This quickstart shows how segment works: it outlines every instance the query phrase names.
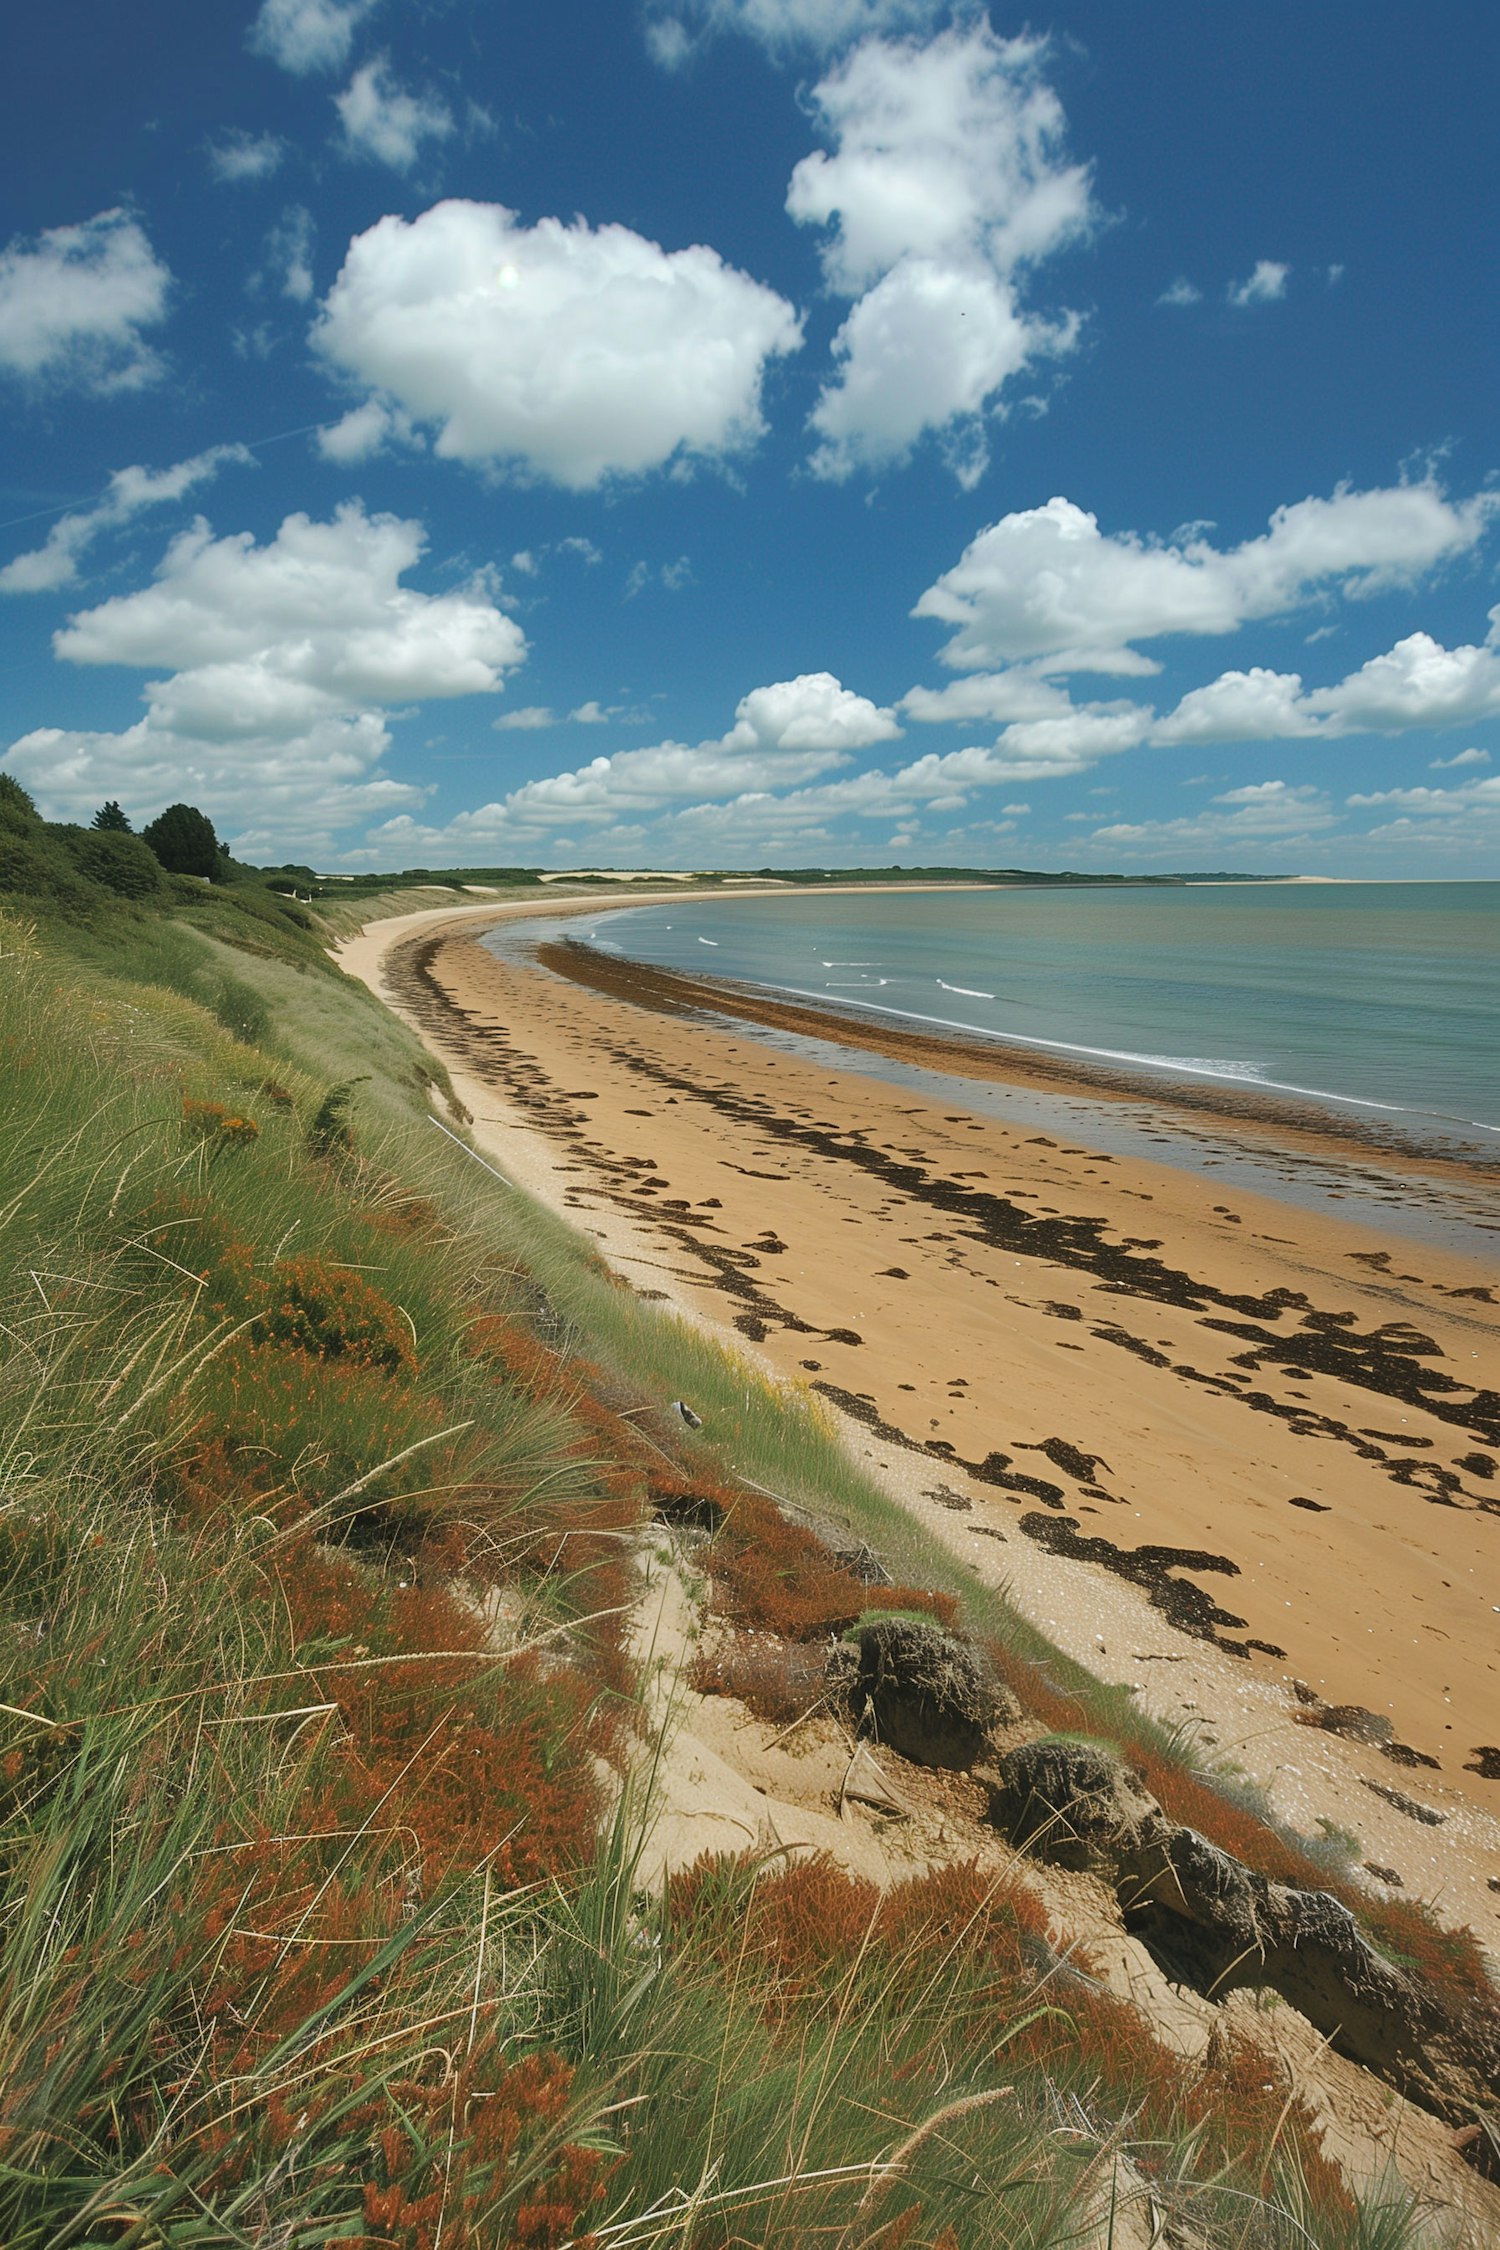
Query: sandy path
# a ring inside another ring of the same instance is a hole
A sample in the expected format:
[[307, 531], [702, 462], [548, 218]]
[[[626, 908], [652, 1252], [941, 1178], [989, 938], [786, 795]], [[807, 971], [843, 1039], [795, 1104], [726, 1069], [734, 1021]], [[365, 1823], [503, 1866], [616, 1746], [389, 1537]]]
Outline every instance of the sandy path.
[[[344, 964], [376, 987], [394, 951], [398, 1004], [462, 1073], [477, 1137], [511, 1173], [591, 1233], [642, 1290], [736, 1331], [784, 1376], [812, 1384], [847, 1417], [855, 1449], [984, 1580], [1005, 1584], [1053, 1637], [1104, 1676], [1136, 1682], [1150, 1709], [1194, 1718], [1308, 1830], [1322, 1817], [1358, 1834], [1365, 1859], [1497, 1939], [1500, 1786], [1483, 1751], [1500, 1742], [1500, 1501], [1493, 1420], [1475, 1391], [1500, 1373], [1490, 1276], [1452, 1256], [1236, 1193], [1227, 1207], [1201, 1177], [1097, 1154], [758, 1045], [747, 1038], [493, 959], [440, 915], [375, 925], [343, 950]], [[1388, 1720], [1392, 1746], [1357, 1746], [1295, 1723], [1291, 1679]]]

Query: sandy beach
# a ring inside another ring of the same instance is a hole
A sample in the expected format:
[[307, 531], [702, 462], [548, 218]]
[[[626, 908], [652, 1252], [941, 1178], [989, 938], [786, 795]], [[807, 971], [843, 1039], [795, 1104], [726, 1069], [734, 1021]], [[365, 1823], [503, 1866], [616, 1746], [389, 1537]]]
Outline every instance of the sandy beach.
[[[495, 909], [373, 924], [339, 956], [410, 1020], [453, 1070], [478, 1140], [505, 1172], [586, 1230], [640, 1291], [719, 1327], [841, 1417], [857, 1455], [987, 1581], [1001, 1584], [1054, 1640], [1255, 1776], [1287, 1818], [1352, 1830], [1371, 1880], [1437, 1899], [1494, 1946], [1500, 1930], [1500, 1652], [1500, 1308], [1492, 1265], [1150, 1159], [1123, 1159], [997, 1116], [764, 1044], [724, 1015], [722, 992], [554, 942], [537, 962], [496, 958], [474, 940]], [[1318, 1157], [1378, 1171], [1390, 1196], [1422, 1192], [1408, 1151], [1323, 1142]], [[1196, 1106], [1194, 1132], [1265, 1138], [1278, 1124]], [[988, 1055], [988, 1092], [1006, 1080], [1006, 1059]], [[950, 1090], [972, 1065], [946, 1052]]]

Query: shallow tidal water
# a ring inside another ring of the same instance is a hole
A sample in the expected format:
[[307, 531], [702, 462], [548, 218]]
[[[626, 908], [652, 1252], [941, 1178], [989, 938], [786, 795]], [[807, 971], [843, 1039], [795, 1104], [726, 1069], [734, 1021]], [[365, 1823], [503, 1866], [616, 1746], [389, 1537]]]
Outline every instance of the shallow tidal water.
[[1296, 1096], [1358, 1119], [1383, 1120], [1449, 1154], [1500, 1155], [1500, 882], [1492, 883], [893, 891], [822, 895], [797, 887], [774, 899], [717, 897], [610, 911], [572, 921], [570, 933], [657, 966], [754, 982], [818, 1004], [1026, 1047], [1139, 1075], [1144, 1089], [1175, 1079]]

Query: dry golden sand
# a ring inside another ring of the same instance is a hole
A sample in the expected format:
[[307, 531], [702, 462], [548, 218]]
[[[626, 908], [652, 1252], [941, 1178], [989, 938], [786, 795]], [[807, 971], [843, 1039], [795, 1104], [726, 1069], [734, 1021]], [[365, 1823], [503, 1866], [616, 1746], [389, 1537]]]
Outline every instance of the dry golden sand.
[[[642, 1291], [730, 1332], [785, 1378], [815, 1385], [843, 1417], [853, 1452], [987, 1582], [1003, 1585], [1046, 1632], [1102, 1676], [1132, 1682], [1153, 1713], [1200, 1721], [1208, 1746], [1252, 1774], [1304, 1830], [1328, 1820], [1360, 1837], [1361, 1857], [1495, 1943], [1500, 1937], [1500, 1782], [1474, 1770], [1500, 1738], [1500, 1482], [1470, 1394], [1500, 1378], [1494, 1275], [1455, 1255], [1238, 1191], [1173, 1166], [1110, 1157], [942, 1100], [777, 1051], [732, 1028], [648, 1006], [494, 957], [471, 941], [484, 916], [420, 915], [374, 925], [340, 951], [343, 964], [408, 1013], [455, 1072], [479, 1142], [515, 1180], [573, 1219]], [[1389, 1719], [1401, 1758], [1299, 1724], [1292, 1680]], [[1055, 1549], [1100, 1541], [1082, 1561]]]

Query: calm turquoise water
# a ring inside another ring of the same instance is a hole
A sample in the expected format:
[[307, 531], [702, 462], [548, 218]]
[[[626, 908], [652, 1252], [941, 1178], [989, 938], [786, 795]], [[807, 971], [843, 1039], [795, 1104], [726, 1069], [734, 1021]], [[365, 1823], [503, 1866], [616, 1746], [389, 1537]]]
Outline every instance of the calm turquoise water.
[[1163, 1075], [1287, 1091], [1344, 1108], [1379, 1113], [1415, 1135], [1494, 1148], [1500, 1136], [1500, 883], [845, 894], [687, 901], [574, 921], [570, 933], [659, 965], [757, 982], [818, 1001], [1106, 1062], [1159, 1083]]

